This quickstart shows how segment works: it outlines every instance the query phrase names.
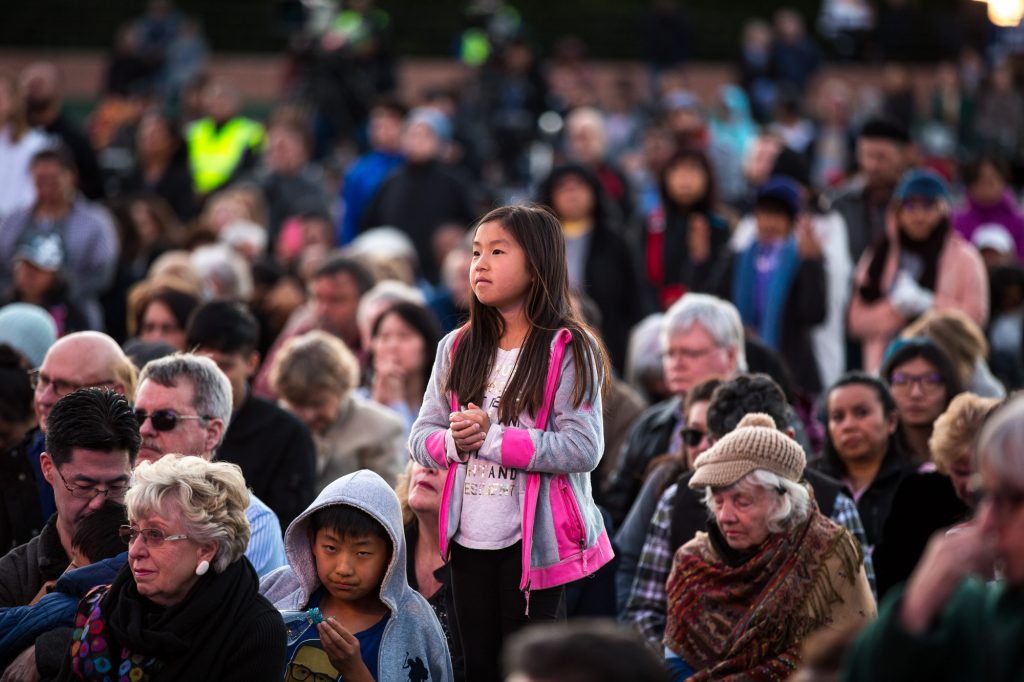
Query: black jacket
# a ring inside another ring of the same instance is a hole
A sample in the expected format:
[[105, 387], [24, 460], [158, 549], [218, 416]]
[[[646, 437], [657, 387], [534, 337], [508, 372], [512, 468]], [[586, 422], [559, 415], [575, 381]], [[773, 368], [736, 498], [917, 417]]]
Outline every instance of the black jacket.
[[0, 454], [0, 556], [38, 536], [46, 521], [43, 517], [36, 481], [35, 472], [28, 458], [28, 451], [35, 441], [38, 430], [34, 428], [18, 445]]
[[61, 542], [56, 525], [57, 516], [55, 513], [47, 522], [38, 536], [8, 552], [0, 561], [0, 607], [21, 606], [29, 604], [46, 581], [57, 579], [67, 568], [70, 562]]
[[266, 503], [277, 515], [283, 529], [305, 509], [319, 491], [314, 490], [315, 480], [315, 445], [305, 425], [288, 412], [268, 401], [250, 395], [231, 420], [227, 433], [217, 453], [217, 459], [240, 465], [247, 484], [256, 496]]
[[434, 161], [424, 164], [407, 164], [394, 170], [383, 183], [362, 217], [361, 227], [363, 231], [380, 226], [393, 226], [407, 234], [416, 247], [421, 275], [435, 284], [439, 277], [439, 267], [434, 253], [433, 236], [437, 229], [448, 222], [468, 226], [476, 217], [469, 186], [450, 169], [439, 162]]
[[931, 536], [936, 532], [966, 520], [970, 511], [957, 495], [949, 478], [937, 472], [915, 473], [905, 476], [894, 493], [889, 514], [883, 528], [881, 541], [872, 555], [874, 563], [878, 596], [880, 601], [889, 589], [908, 579], [922, 555]]
[[96, 154], [88, 138], [69, 118], [62, 113], [48, 125], [43, 128], [44, 132], [59, 139], [60, 143], [66, 147], [72, 156], [76, 166], [79, 190], [89, 199], [94, 201], [105, 198], [105, 191], [102, 173]]
[[[875, 478], [856, 502], [869, 545], [875, 547], [882, 539], [882, 532], [891, 509], [893, 499], [903, 479], [914, 472], [914, 465], [906, 459], [897, 446], [892, 445], [889, 449]], [[822, 458], [814, 465], [822, 472], [841, 482], [846, 474], [845, 467], [835, 452], [827, 446]], [[852, 499], [854, 491], [849, 491]]]
[[199, 205], [194, 190], [194, 184], [186, 153], [177, 156], [155, 182], [147, 182], [140, 167], [133, 168], [129, 174], [121, 179], [119, 189], [122, 194], [139, 194], [149, 192], [157, 195], [166, 201], [180, 221], [187, 222], [199, 213]]
[[629, 333], [633, 326], [655, 310], [651, 293], [642, 274], [638, 256], [632, 243], [623, 236], [607, 228], [593, 230], [586, 259], [584, 291], [595, 303], [601, 314], [601, 334], [609, 353], [613, 365], [620, 373], [624, 370]]
[[628, 512], [641, 488], [648, 463], [656, 456], [665, 454], [668, 450], [673, 430], [676, 426], [681, 412], [681, 397], [674, 397], [650, 407], [640, 416], [634, 425], [620, 455], [616, 469], [610, 479], [604, 495], [604, 506], [608, 511], [616, 528], [620, 525]]

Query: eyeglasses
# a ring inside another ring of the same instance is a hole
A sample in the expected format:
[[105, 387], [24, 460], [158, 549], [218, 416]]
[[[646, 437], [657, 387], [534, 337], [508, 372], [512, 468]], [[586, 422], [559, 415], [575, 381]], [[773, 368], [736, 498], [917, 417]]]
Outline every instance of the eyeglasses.
[[687, 348], [668, 348], [662, 353], [662, 357], [674, 360], [681, 358], [689, 360], [698, 360], [722, 348], [719, 346], [712, 346], [701, 349]]
[[916, 384], [925, 392], [933, 391], [944, 388], [944, 382], [942, 378], [939, 374], [934, 372], [921, 375], [913, 375], [902, 372], [894, 372], [890, 379], [890, 384], [893, 390], [906, 391], [910, 391], [913, 385]]
[[115, 380], [108, 380], [97, 382], [80, 384], [58, 379], [54, 379], [44, 374], [38, 369], [34, 369], [29, 372], [29, 376], [30, 384], [33, 390], [44, 391], [48, 385], [53, 388], [54, 394], [58, 397], [62, 397], [72, 392], [85, 388], [108, 386], [114, 384]]
[[328, 675], [321, 673], [314, 672], [307, 667], [299, 663], [291, 663], [289, 666], [290, 677], [301, 682], [308, 680], [312, 682], [334, 682], [334, 678]]
[[158, 431], [164, 432], [173, 430], [177, 425], [178, 420], [207, 420], [211, 417], [196, 415], [179, 415], [172, 410], [168, 409], [156, 410], [150, 413], [143, 409], [135, 408], [134, 414], [140, 429], [147, 419], [151, 419], [152, 427]]
[[186, 534], [167, 535], [162, 531], [158, 529], [148, 528], [142, 529], [135, 526], [127, 525], [123, 525], [119, 527], [118, 534], [122, 541], [127, 545], [131, 545], [136, 538], [141, 536], [145, 545], [152, 548], [160, 547], [164, 541], [178, 541], [188, 539]]
[[58, 467], [56, 470], [64, 486], [73, 498], [91, 500], [100, 495], [105, 495], [108, 499], [119, 500], [123, 498], [128, 488], [127, 483], [122, 483], [108, 484], [105, 488], [101, 488], [94, 486], [85, 486], [73, 485], [68, 482]]
[[685, 428], [680, 432], [683, 443], [688, 447], [692, 448], [699, 446], [703, 439], [708, 436], [707, 432], [696, 428]]

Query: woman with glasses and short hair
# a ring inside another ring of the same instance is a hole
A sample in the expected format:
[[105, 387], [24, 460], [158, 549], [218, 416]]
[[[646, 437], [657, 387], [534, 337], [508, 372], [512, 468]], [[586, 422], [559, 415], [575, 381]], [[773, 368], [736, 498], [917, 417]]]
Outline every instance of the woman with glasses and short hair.
[[898, 442], [916, 470], [903, 477], [895, 493], [873, 555], [879, 596], [884, 595], [890, 588], [906, 579], [921, 556], [929, 537], [938, 529], [958, 523], [966, 517], [968, 510], [958, 497], [949, 477], [935, 470], [929, 445], [935, 424], [961, 389], [953, 364], [935, 343], [923, 337], [894, 341], [883, 366], [881, 376], [889, 383], [899, 416]]
[[244, 556], [251, 530], [245, 513], [250, 499], [240, 468], [233, 464], [207, 461], [195, 456], [167, 456], [153, 463], [143, 462], [134, 471], [126, 498], [129, 522], [119, 533], [128, 546], [128, 563], [111, 584], [91, 591], [79, 605], [70, 651], [61, 672], [59, 680], [102, 680], [112, 676], [128, 679], [167, 680], [206, 679], [229, 680], [280, 680], [284, 666], [286, 633], [280, 615], [258, 592], [258, 577]]
[[900, 431], [900, 445], [912, 461], [919, 463], [930, 462], [931, 456], [928, 444], [935, 420], [945, 411], [953, 397], [961, 392], [962, 388], [953, 364], [945, 353], [932, 341], [923, 336], [909, 339], [901, 339], [892, 343], [880, 374], [888, 382], [898, 412]]

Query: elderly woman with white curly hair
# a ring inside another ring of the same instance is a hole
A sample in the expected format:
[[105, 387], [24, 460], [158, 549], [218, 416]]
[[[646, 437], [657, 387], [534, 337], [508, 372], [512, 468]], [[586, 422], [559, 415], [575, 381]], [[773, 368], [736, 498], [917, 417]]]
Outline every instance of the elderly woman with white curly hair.
[[167, 455], [153, 463], [144, 462], [136, 468], [126, 497], [129, 525], [120, 527], [121, 538], [128, 544], [128, 563], [110, 586], [97, 587], [80, 602], [71, 647], [59, 680], [127, 679], [154, 682], [178, 680], [280, 680], [284, 667], [286, 631], [278, 611], [258, 593], [258, 577], [244, 556], [251, 531], [245, 513], [250, 498], [240, 468], [232, 463], [209, 462], [194, 456]]
[[697, 458], [690, 488], [706, 488], [706, 502], [715, 523], [677, 550], [667, 585], [668, 619], [664, 640], [666, 663], [676, 680], [785, 679], [800, 663], [800, 642], [808, 635], [825, 627], [846, 627], [857, 621], [865, 623], [876, 615], [876, 606], [863, 568], [861, 548], [849, 532], [820, 513], [810, 491], [800, 483], [806, 461], [802, 448], [791, 438], [777, 430], [772, 418], [764, 414], [747, 414], [736, 428]]

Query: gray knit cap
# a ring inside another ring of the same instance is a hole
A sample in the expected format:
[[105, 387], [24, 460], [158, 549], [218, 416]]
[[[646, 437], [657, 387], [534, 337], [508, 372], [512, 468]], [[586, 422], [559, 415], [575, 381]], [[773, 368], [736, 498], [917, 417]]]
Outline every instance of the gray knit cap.
[[805, 453], [796, 441], [777, 429], [773, 417], [762, 413], [750, 413], [743, 418], [735, 429], [698, 457], [694, 464], [695, 472], [689, 483], [690, 488], [714, 487], [718, 488], [731, 486], [756, 469], [764, 469], [796, 483], [801, 479], [806, 463]]
[[57, 328], [52, 316], [43, 308], [25, 303], [12, 303], [0, 308], [0, 343], [9, 345], [27, 358], [33, 367], [40, 367], [47, 352], [57, 339]]

